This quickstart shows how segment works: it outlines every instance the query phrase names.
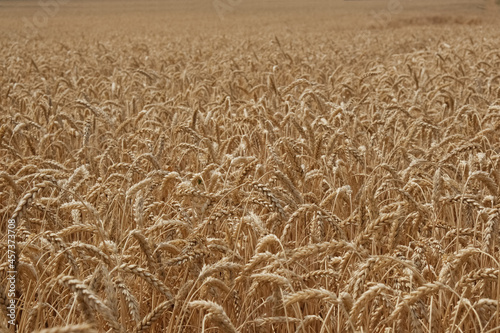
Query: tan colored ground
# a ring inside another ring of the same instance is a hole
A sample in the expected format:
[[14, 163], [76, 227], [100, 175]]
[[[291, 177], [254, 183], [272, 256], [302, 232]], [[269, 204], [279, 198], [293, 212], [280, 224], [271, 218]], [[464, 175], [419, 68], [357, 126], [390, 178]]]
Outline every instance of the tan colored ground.
[[[71, 26], [78, 29], [106, 28], [112, 30], [126, 31], [130, 29], [139, 31], [174, 30], [179, 27], [192, 28], [197, 25], [202, 28], [211, 27], [218, 32], [225, 27], [232, 26], [242, 29], [259, 24], [259, 28], [274, 27], [300, 27], [304, 29], [341, 28], [357, 29], [381, 25], [375, 17], [384, 17], [382, 26], [398, 26], [417, 21], [418, 23], [459, 21], [472, 19], [482, 22], [491, 22], [498, 18], [498, 7], [493, 0], [440, 0], [436, 1], [398, 0], [365, 0], [341, 1], [337, 0], [301, 1], [241, 0], [187, 1], [89, 1], [67, 0], [60, 3], [48, 17], [47, 24], [42, 24], [41, 33], [47, 32], [59, 27], [65, 30], [71, 30]], [[38, 1], [0, 1], [1, 31], [18, 30], [20, 26], [24, 27], [23, 18], [31, 20], [45, 10]], [[47, 0], [46, 3], [57, 3], [56, 0]], [[69, 27], [65, 25], [70, 20]]]

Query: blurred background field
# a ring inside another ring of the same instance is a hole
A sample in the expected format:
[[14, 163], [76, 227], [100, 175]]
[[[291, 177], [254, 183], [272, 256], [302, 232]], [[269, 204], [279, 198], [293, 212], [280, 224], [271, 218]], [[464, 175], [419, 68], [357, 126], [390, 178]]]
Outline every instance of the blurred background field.
[[[165, 33], [183, 30], [214, 31], [224, 33], [236, 32], [246, 28], [259, 30], [281, 28], [308, 30], [327, 30], [397, 28], [410, 25], [443, 24], [488, 24], [498, 21], [499, 5], [493, 0], [359, 0], [342, 1], [338, 0], [292, 1], [244, 0], [139, 1], [135, 0], [120, 1], [116, 0], [98, 1], [66, 0], [54, 9], [48, 6], [46, 20], [42, 17], [45, 10], [39, 1], [9, 1], [0, 1], [0, 33], [18, 33], [24, 29], [26, 19], [33, 21], [38, 14], [41, 23], [38, 32], [42, 34], [56, 31], [63, 34], [68, 31], [86, 29], [104, 29], [108, 31], [131, 31], [141, 33], [157, 31]], [[44, 3], [50, 4], [51, 0]]]

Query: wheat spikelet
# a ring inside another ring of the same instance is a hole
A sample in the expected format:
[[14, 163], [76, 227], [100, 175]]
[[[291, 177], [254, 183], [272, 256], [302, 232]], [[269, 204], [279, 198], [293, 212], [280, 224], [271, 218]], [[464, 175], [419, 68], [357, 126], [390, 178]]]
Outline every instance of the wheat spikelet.
[[464, 286], [469, 285], [477, 281], [484, 280], [491, 280], [495, 281], [498, 280], [499, 269], [489, 268], [484, 268], [486, 269], [482, 269], [475, 271], [474, 271], [464, 276], [461, 280], [459, 284], [459, 286]]
[[12, 188], [15, 192], [19, 192], [19, 189], [17, 185], [15, 180], [13, 179], [11, 175], [4, 171], [0, 171], [0, 178], [3, 178]]
[[56, 234], [50, 231], [48, 231], [43, 234], [44, 238], [45, 237], [52, 243], [56, 245], [57, 249], [59, 249], [67, 259], [71, 265], [72, 268], [74, 272], [78, 277], [80, 270], [73, 255], [69, 250], [68, 252], [68, 247], [66, 243]]
[[467, 183], [473, 180], [478, 180], [482, 182], [488, 189], [491, 193], [492, 194], [496, 196], [498, 192], [498, 186], [495, 182], [489, 175], [489, 174], [483, 171], [475, 171], [470, 175], [468, 180]]
[[439, 281], [446, 284], [450, 284], [454, 281], [453, 274], [454, 270], [458, 267], [471, 256], [478, 253], [481, 253], [481, 250], [471, 247], [460, 250], [454, 257], [448, 259], [444, 265], [439, 273]]
[[399, 210], [398, 211], [384, 214], [381, 214], [377, 219], [372, 222], [367, 226], [366, 231], [359, 235], [357, 241], [356, 239], [356, 244], [360, 245], [369, 240], [375, 235], [379, 235], [379, 231], [380, 231], [394, 219], [398, 217], [401, 214]]
[[433, 283], [428, 283], [418, 288], [414, 291], [404, 297], [402, 302], [398, 304], [392, 313], [387, 317], [386, 321], [389, 323], [391, 322], [400, 315], [402, 311], [406, 309], [412, 305], [416, 302], [428, 295], [435, 293], [442, 289], [448, 289], [449, 287], [439, 282], [435, 282]]
[[262, 253], [256, 253], [247, 263], [243, 268], [236, 281], [240, 281], [243, 278], [247, 276], [253, 271], [257, 268], [256, 267], [262, 263], [268, 262], [271, 259], [276, 259], [276, 255], [270, 252], [264, 252]]
[[285, 217], [286, 215], [285, 211], [284, 211], [282, 206], [278, 200], [273, 194], [270, 189], [266, 186], [262, 184], [253, 182], [255, 183], [252, 183], [252, 186], [261, 191], [271, 203], [280, 215], [280, 216]]
[[484, 243], [483, 250], [487, 252], [492, 252], [495, 244], [495, 239], [494, 235], [498, 232], [498, 224], [500, 220], [500, 209], [495, 209], [489, 213], [488, 219], [485, 226], [484, 235], [485, 233], [484, 239]]
[[[73, 234], [88, 233], [92, 233], [97, 231], [96, 227], [92, 225], [82, 224], [76, 224], [69, 226], [59, 231], [58, 231], [56, 235], [61, 238], [72, 235]], [[79, 210], [72, 210], [72, 214], [73, 216], [73, 211], [78, 211], [79, 213]], [[80, 216], [80, 214], [78, 214], [78, 219]]]
[[142, 251], [145, 253], [148, 264], [148, 266], [151, 271], [155, 271], [157, 266], [155, 261], [152, 259], [154, 259], [152, 250], [150, 245], [145, 236], [138, 230], [135, 230], [131, 232], [131, 236], [132, 236], [137, 239], [140, 245]]
[[219, 295], [213, 289], [213, 287], [215, 287], [221, 291], [223, 291], [226, 295], [230, 293], [230, 288], [221, 280], [213, 277], [209, 277], [203, 282], [202, 289], [202, 295], [208, 293], [208, 289], [210, 288], [214, 296]]
[[[290, 285], [290, 283], [287, 278], [284, 277], [277, 274], [269, 273], [262, 273], [258, 274], [252, 274], [249, 279], [253, 279], [259, 282], [267, 282], [280, 286], [285, 286]], [[251, 288], [250, 292], [251, 294], [253, 290]]]
[[276, 235], [272, 234], [269, 234], [259, 239], [259, 241], [256, 246], [255, 249], [255, 253], [263, 252], [261, 251], [266, 248], [267, 245], [271, 243], [276, 242], [283, 251], [284, 249], [284, 248], [279, 239]]
[[305, 201], [302, 197], [302, 196], [298, 190], [293, 184], [289, 177], [288, 177], [279, 170], [275, 170], [275, 175], [285, 184], [292, 194], [297, 204], [301, 204]]
[[79, 250], [84, 250], [101, 259], [108, 267], [112, 267], [113, 266], [111, 257], [97, 247], [93, 245], [79, 242], [73, 242], [75, 243], [71, 243], [68, 249], [72, 249], [73, 248]]
[[48, 187], [53, 184], [53, 181], [49, 180], [45, 180], [45, 181], [39, 183], [35, 185], [32, 189], [27, 192], [19, 202], [16, 208], [12, 214], [10, 219], [16, 220], [29, 203], [44, 189]]
[[240, 270], [241, 269], [241, 265], [230, 261], [227, 257], [222, 259], [216, 263], [211, 265], [204, 265], [197, 279], [204, 282], [205, 278], [217, 272], [220, 272], [226, 270], [230, 272], [236, 272]]
[[87, 324], [78, 324], [76, 325], [69, 325], [61, 327], [56, 327], [50, 328], [34, 331], [36, 333], [97, 333], [98, 331], [93, 325]]
[[62, 276], [59, 280], [59, 284], [69, 287], [72, 291], [76, 293], [81, 300], [95, 311], [101, 314], [106, 320], [106, 321], [114, 331], [121, 332], [121, 328], [115, 317], [113, 316], [112, 312], [86, 285], [80, 281], [70, 276]]
[[112, 118], [103, 110], [101, 108], [95, 107], [93, 105], [86, 101], [82, 99], [79, 99], [75, 101], [78, 105], [83, 106], [87, 108], [93, 112], [97, 117], [102, 117], [107, 124], [107, 125], [113, 128], [114, 126], [114, 122]]
[[127, 304], [127, 306], [129, 310], [129, 314], [136, 324], [140, 322], [140, 317], [139, 306], [138, 302], [136, 298], [130, 291], [127, 285], [118, 277], [114, 277], [113, 280], [116, 287], [119, 293], [123, 295]]
[[352, 320], [357, 323], [359, 320], [359, 316], [363, 307], [364, 307], [375, 298], [379, 295], [390, 294], [394, 294], [394, 290], [386, 285], [381, 283], [375, 283], [369, 287], [368, 290], [363, 293], [360, 297], [356, 299], [356, 301], [353, 306], [350, 313]]
[[188, 303], [188, 307], [198, 309], [199, 308], [213, 315], [213, 319], [226, 331], [236, 333], [237, 331], [228, 317], [224, 310], [219, 304], [213, 302], [207, 301], [200, 300], [196, 301], [192, 301]]
[[484, 326], [486, 326], [488, 322], [491, 318], [492, 316], [488, 313], [494, 314], [496, 310], [497, 312], [498, 306], [498, 302], [497, 300], [489, 299], [484, 299], [484, 298], [479, 300], [474, 304], [474, 308], [477, 312], [480, 318], [483, 325]]
[[293, 251], [292, 255], [288, 259], [289, 262], [295, 262], [303, 258], [308, 257], [313, 257], [318, 254], [324, 252], [328, 253], [333, 252], [339, 250], [349, 250], [354, 252], [358, 252], [356, 246], [351, 243], [344, 241], [333, 241], [329, 242], [325, 242], [316, 244], [313, 244], [299, 248]]
[[22, 277], [22, 281], [25, 286], [29, 283], [28, 281], [32, 282], [30, 283], [35, 283], [39, 280], [39, 276], [35, 268], [32, 264], [28, 262], [24, 262], [23, 260], [19, 260], [17, 267], [17, 270], [20, 277]]
[[292, 304], [309, 300], [314, 299], [323, 299], [327, 301], [332, 304], [340, 304], [341, 302], [335, 294], [327, 290], [323, 289], [305, 289], [307, 290], [300, 291], [285, 297], [284, 302], [285, 306], [288, 306]]
[[116, 267], [112, 271], [118, 271], [126, 273], [130, 273], [138, 276], [142, 278], [163, 294], [169, 299], [173, 298], [172, 294], [169, 289], [165, 286], [166, 285], [149, 272], [146, 270], [136, 265], [123, 264]]
[[[88, 171], [86, 166], [82, 165], [74, 170], [73, 174], [71, 175], [63, 186], [64, 189], [70, 192], [77, 192], [82, 184], [90, 177], [89, 171]], [[78, 182], [75, 180], [79, 179], [79, 181]]]
[[272, 324], [287, 323], [291, 323], [295, 322], [298, 323], [302, 321], [300, 319], [286, 316], [282, 316], [280, 317], [272, 317], [258, 318], [254, 320], [254, 323], [258, 326], [262, 326]]
[[173, 305], [173, 300], [166, 300], [157, 306], [147, 315], [144, 318], [135, 328], [135, 332], [142, 332], [150, 328], [154, 322], [155, 323], [158, 320], [167, 309]]

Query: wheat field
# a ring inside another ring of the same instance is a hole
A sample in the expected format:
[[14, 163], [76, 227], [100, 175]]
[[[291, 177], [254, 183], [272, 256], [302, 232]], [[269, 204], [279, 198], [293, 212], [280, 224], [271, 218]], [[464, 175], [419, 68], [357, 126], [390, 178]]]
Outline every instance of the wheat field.
[[[0, 215], [1, 219], [0, 304], [0, 332], [352, 332], [500, 332], [500, 45], [498, 20], [458, 13], [425, 15], [410, 8], [384, 26], [367, 26], [353, 30], [356, 22], [326, 19], [318, 13], [289, 22], [300, 14], [290, 12], [270, 23], [257, 14], [228, 13], [225, 21], [197, 21], [196, 14], [185, 24], [173, 20], [169, 31], [164, 23], [145, 25], [155, 13], [88, 14], [89, 23], [77, 18], [71, 8], [56, 15], [47, 28], [32, 36], [18, 36], [19, 13], [4, 18], [5, 28], [0, 34]], [[107, 14], [119, 28], [101, 27]], [[14, 261], [8, 254], [15, 237]], [[14, 316], [9, 317], [11, 301], [15, 302]], [[15, 271], [15, 281], [8, 278]]]

